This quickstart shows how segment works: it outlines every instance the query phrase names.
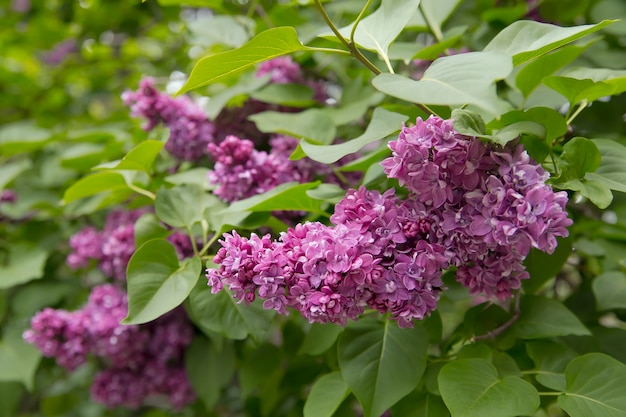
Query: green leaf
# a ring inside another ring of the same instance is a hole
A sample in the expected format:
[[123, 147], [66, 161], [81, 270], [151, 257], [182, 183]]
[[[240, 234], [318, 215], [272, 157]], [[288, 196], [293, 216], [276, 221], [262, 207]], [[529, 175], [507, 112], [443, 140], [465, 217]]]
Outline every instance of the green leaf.
[[[354, 40], [356, 44], [365, 49], [376, 51], [384, 60], [388, 60], [388, 51], [391, 44], [401, 32], [419, 6], [421, 0], [383, 0], [380, 7], [374, 12], [359, 22], [354, 35]], [[345, 39], [350, 39], [353, 24], [339, 30], [342, 35]]]
[[39, 246], [23, 242], [16, 242], [8, 245], [8, 253], [4, 254], [0, 259], [0, 289], [10, 288], [43, 277], [45, 264], [48, 257], [48, 252]]
[[558, 244], [554, 254], [548, 254], [533, 248], [525, 259], [524, 264], [528, 273], [530, 274], [530, 278], [521, 282], [526, 293], [531, 294], [536, 292], [550, 279], [556, 276], [560, 271], [572, 252], [572, 240], [569, 238], [557, 238]]
[[528, 355], [533, 361], [538, 372], [535, 377], [539, 383], [551, 389], [559, 391], [565, 390], [566, 386], [565, 369], [569, 362], [578, 355], [565, 345], [546, 340], [526, 342], [526, 348]]
[[626, 416], [626, 374], [626, 365], [606, 355], [599, 353], [589, 353], [571, 361], [566, 370], [567, 385], [566, 392], [558, 398], [558, 405], [572, 417], [622, 417]]
[[258, 301], [248, 305], [241, 303], [234, 299], [228, 290], [224, 289], [216, 294], [212, 294], [204, 279], [201, 279], [190, 294], [189, 303], [192, 320], [201, 328], [218, 333], [230, 339], [245, 339], [249, 334], [257, 341], [262, 340], [264, 335], [269, 328], [274, 314], [274, 310], [265, 310]]
[[520, 304], [520, 308], [521, 314], [519, 318], [513, 325], [510, 330], [518, 337], [524, 339], [537, 339], [549, 337], [572, 335], [590, 335], [589, 331], [571, 311], [561, 303], [555, 300], [537, 296], [527, 295], [522, 297]]
[[21, 121], [12, 123], [4, 124], [0, 129], [0, 154], [7, 157], [22, 153], [34, 151], [43, 147], [51, 141], [51, 134], [48, 130], [38, 127], [31, 121]]
[[332, 417], [335, 412], [350, 392], [348, 385], [343, 379], [340, 372], [332, 372], [321, 377], [314, 383], [309, 394], [304, 406], [304, 417]]
[[212, 188], [208, 185], [207, 175], [210, 169], [202, 167], [197, 167], [189, 170], [175, 173], [164, 178], [165, 181], [171, 184], [177, 185], [188, 184], [194, 184], [200, 186], [204, 190], [208, 190]]
[[593, 292], [595, 296], [597, 309], [599, 311], [617, 309], [626, 309], [626, 274], [619, 271], [613, 271], [609, 272], [606, 272], [596, 277], [593, 281]]
[[579, 192], [585, 197], [587, 198], [599, 208], [603, 209], [608, 207], [611, 203], [613, 199], [612, 193], [609, 187], [602, 181], [597, 181], [591, 178], [592, 174], [588, 174], [584, 179], [575, 179], [554, 184], [559, 188], [571, 190]]
[[540, 403], [537, 391], [533, 386], [519, 377], [511, 376], [499, 377], [496, 367], [487, 359], [473, 358], [456, 360], [445, 365], [441, 370], [438, 377], [439, 385], [443, 400], [450, 411], [452, 417], [505, 417], [523, 415], [533, 415]]
[[135, 222], [134, 227], [135, 248], [138, 248], [146, 242], [153, 239], [165, 239], [169, 233], [167, 229], [165, 229], [153, 213], [145, 213]]
[[402, 128], [402, 124], [409, 118], [407, 116], [397, 113], [388, 111], [379, 107], [374, 110], [371, 121], [363, 134], [356, 138], [337, 145], [318, 145], [312, 144], [303, 139], [300, 143], [301, 148], [311, 159], [328, 164], [335, 162], [347, 155], [355, 153], [367, 145], [397, 132]]
[[452, 111], [453, 126], [456, 131], [464, 135], [471, 136], [481, 136], [487, 134], [485, 123], [481, 116], [478, 114], [469, 110], [463, 109], [456, 109]]
[[151, 321], [170, 311], [182, 303], [187, 297], [198, 280], [202, 266], [200, 258], [196, 256], [180, 264], [176, 251], [172, 244], [163, 239], [153, 239], [141, 246], [133, 255], [128, 263], [127, 274], [128, 302], [128, 316], [123, 320], [123, 324], [139, 324]]
[[185, 351], [185, 367], [189, 381], [195, 392], [202, 401], [208, 411], [212, 410], [220, 398], [221, 390], [229, 384], [233, 376], [235, 368], [235, 359], [233, 350], [230, 345], [223, 346], [219, 349], [205, 337], [196, 335]]
[[474, 52], [445, 57], [437, 59], [425, 72], [419, 82], [399, 75], [389, 74], [380, 74], [372, 80], [372, 84], [380, 91], [389, 95], [415, 103], [454, 106], [462, 106], [468, 104], [473, 104], [495, 115], [500, 114], [508, 110], [508, 105], [499, 99], [496, 93], [495, 82], [507, 77], [513, 68], [510, 57], [499, 53], [491, 52]]
[[337, 340], [340, 334], [343, 332], [344, 328], [338, 325], [331, 324], [313, 323], [308, 331], [298, 352], [314, 356], [320, 355], [328, 350]]
[[515, 22], [504, 29], [484, 48], [484, 52], [498, 52], [513, 57], [513, 64], [517, 66], [547, 53], [597, 31], [616, 21], [614, 20], [606, 20], [594, 25], [586, 25], [571, 27], [560, 27], [555, 25], [526, 20]]
[[[239, 47], [250, 39], [248, 33], [245, 23], [255, 23], [247, 21], [243, 16], [232, 16], [216, 14], [212, 14], [208, 16], [200, 15], [186, 21], [186, 25], [191, 35], [191, 40], [190, 44], [208, 47], [218, 44], [233, 48]], [[205, 7], [213, 8], [209, 4]], [[211, 0], [214, 2], [219, 0]]]
[[318, 109], [309, 109], [302, 112], [296, 113], [286, 113], [271, 111], [261, 112], [248, 117], [248, 119], [254, 121], [259, 130], [266, 133], [280, 133], [298, 138], [305, 138], [321, 144], [329, 144], [335, 139], [336, 133], [336, 127], [329, 115], [325, 111]]
[[4, 188], [5, 186], [19, 176], [23, 172], [31, 168], [33, 163], [28, 159], [20, 159], [9, 162], [4, 162], [0, 167], [0, 193]]
[[247, 95], [257, 90], [268, 83], [271, 78], [270, 74], [265, 74], [264, 76], [258, 77], [254, 74], [242, 74], [237, 83], [216, 94], [212, 95], [208, 103], [205, 108], [205, 113], [209, 119], [214, 120], [228, 103], [232, 99], [240, 95]]
[[321, 182], [316, 182], [301, 184], [291, 182], [282, 184], [267, 192], [242, 200], [233, 203], [220, 213], [235, 213], [249, 211], [254, 212], [263, 211], [286, 210], [301, 210], [318, 213], [321, 213], [321, 201], [312, 198], [308, 196], [307, 191], [316, 188]]
[[276, 27], [260, 33], [241, 47], [233, 50], [220, 53], [200, 59], [193, 68], [188, 80], [178, 92], [180, 94], [209, 84], [252, 67], [258, 63], [294, 52], [310, 49], [300, 43], [294, 27]]
[[86, 177], [82, 178], [73, 184], [64, 192], [63, 203], [67, 204], [80, 199], [108, 191], [114, 192], [124, 190], [129, 190], [125, 177], [121, 173], [117, 172], [106, 171], [93, 174]]
[[159, 190], [156, 195], [155, 204], [155, 211], [158, 218], [165, 223], [174, 227], [183, 227], [190, 230], [196, 222], [201, 222], [204, 218], [204, 211], [208, 208], [217, 207], [222, 204], [216, 197], [203, 191], [201, 187], [195, 184], [183, 184], [170, 189]]
[[526, 98], [539, 86], [546, 77], [552, 75], [558, 70], [562, 68], [575, 59], [591, 45], [591, 43], [582, 46], [576, 45], [568, 45], [553, 52], [539, 57], [522, 68], [518, 73], [515, 80], [516, 85]]
[[441, 28], [452, 14], [456, 8], [460, 5], [462, 0], [422, 0], [419, 11], [417, 11], [410, 21], [409, 26], [426, 27], [433, 26]]
[[308, 86], [300, 84], [269, 84], [263, 88], [250, 94], [251, 98], [267, 103], [278, 104], [293, 107], [305, 107], [313, 105], [317, 103], [313, 98], [313, 90]]
[[499, 136], [507, 127], [520, 122], [529, 122], [537, 124], [543, 128], [543, 134], [539, 135], [539, 131], [534, 134], [539, 137], [547, 143], [551, 144], [553, 140], [562, 136], [567, 132], [567, 124], [564, 116], [552, 108], [544, 107], [535, 107], [525, 110], [513, 110], [490, 122], [486, 127], [494, 130], [493, 136]]
[[390, 409], [392, 416], [411, 417], [450, 417], [450, 413], [443, 402], [440, 396], [427, 393], [426, 395], [417, 390], [405, 397]]
[[164, 143], [160, 141], [150, 140], [145, 140], [129, 151], [127, 155], [123, 157], [121, 161], [111, 169], [118, 170], [134, 170], [143, 171], [147, 173], [150, 173], [154, 162], [160, 151], [163, 147]]
[[626, 71], [622, 70], [614, 70], [599, 68], [573, 68], [558, 76], [546, 77], [542, 82], [547, 86], [553, 89], [568, 99], [571, 105], [584, 101], [591, 102], [597, 100], [602, 97], [616, 95], [620, 94], [626, 91]]
[[378, 416], [410, 392], [415, 389], [425, 371], [426, 349], [428, 342], [427, 336], [422, 327], [417, 323], [413, 329], [399, 329], [397, 324], [388, 320], [381, 322], [368, 318], [364, 318], [357, 322], [350, 322], [339, 339], [338, 352], [339, 366], [344, 379], [361, 403], [366, 417]]
[[585, 178], [603, 183], [611, 189], [617, 191], [626, 192], [626, 167], [624, 163], [626, 160], [626, 147], [612, 140], [606, 139], [594, 139], [593, 141], [596, 145], [601, 155], [601, 165], [592, 173], [588, 173]]
[[11, 381], [21, 382], [31, 392], [34, 387], [34, 378], [41, 356], [40, 352], [34, 347], [24, 341], [20, 332], [12, 330], [10, 331], [5, 331], [3, 339], [0, 342], [0, 369], [3, 369], [0, 373], [0, 381], [4, 382]]

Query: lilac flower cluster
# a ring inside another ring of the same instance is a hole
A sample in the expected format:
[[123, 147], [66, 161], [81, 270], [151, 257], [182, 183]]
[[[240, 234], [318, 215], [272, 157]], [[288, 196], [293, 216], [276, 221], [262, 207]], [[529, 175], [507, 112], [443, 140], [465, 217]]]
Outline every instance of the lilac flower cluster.
[[357, 191], [351, 190], [338, 205], [331, 220], [335, 226], [328, 226], [317, 222], [300, 224], [284, 233], [275, 242], [268, 236], [244, 238], [235, 233], [225, 234], [214, 260], [220, 268], [207, 270], [208, 283], [214, 294], [227, 285], [237, 299], [250, 303], [258, 296], [265, 300], [264, 307], [285, 314], [288, 307], [294, 308], [312, 322], [345, 324], [348, 319], [355, 319], [368, 307], [387, 313], [403, 327], [411, 327], [413, 318], [422, 319], [435, 308], [441, 286], [441, 271], [448, 263], [442, 246], [429, 244], [424, 237], [428, 230], [427, 222], [422, 224], [410, 215], [416, 208], [413, 203], [398, 202], [391, 190], [383, 194], [361, 188]]
[[131, 115], [147, 119], [143, 127], [147, 132], [162, 122], [170, 129], [170, 135], [165, 147], [169, 153], [180, 160], [191, 161], [197, 161], [206, 156], [206, 150], [207, 144], [214, 142], [215, 126], [206, 116], [200, 107], [195, 104], [192, 100], [185, 96], [174, 98], [157, 90], [152, 79], [146, 78], [141, 81], [137, 92], [127, 91], [122, 94], [123, 103], [131, 108]]
[[469, 288], [472, 294], [483, 293], [487, 296], [505, 299], [511, 295], [511, 290], [519, 288], [522, 280], [529, 277], [522, 263], [532, 247], [552, 254], [557, 244], [556, 237], [568, 235], [567, 227], [572, 224], [565, 210], [567, 192], [555, 192], [545, 182], [550, 175], [532, 160], [520, 145], [512, 149], [486, 145], [477, 139], [461, 135], [454, 130], [451, 121], [432, 116], [425, 121], [418, 119], [414, 127], [403, 128], [397, 140], [389, 143], [393, 155], [382, 162], [386, 174], [391, 178], [395, 178], [411, 192], [410, 197], [423, 205], [426, 216], [432, 221], [428, 241], [445, 247], [450, 257], [451, 264], [457, 267], [457, 280]]
[[89, 355], [97, 356], [104, 368], [96, 375], [91, 389], [93, 398], [109, 407], [124, 406], [136, 408], [152, 397], [167, 397], [174, 408], [181, 408], [195, 400], [195, 396], [187, 379], [183, 361], [184, 350], [191, 342], [193, 330], [183, 310], [175, 310], [146, 325], [120, 325], [120, 321], [127, 315], [127, 295], [114, 285], [107, 284], [93, 288], [86, 306], [74, 312], [47, 308], [36, 314], [31, 321], [31, 328], [24, 333], [24, 339], [35, 346], [47, 357], [53, 357], [60, 366], [72, 370], [86, 362]]
[[256, 195], [270, 190], [281, 184], [293, 181], [303, 183], [311, 181], [317, 176], [323, 176], [327, 177], [326, 181], [338, 183], [338, 179], [333, 175], [331, 167], [305, 158], [294, 162], [288, 158], [298, 145], [298, 140], [289, 136], [277, 135], [270, 140], [271, 149], [269, 152], [256, 150], [252, 141], [229, 135], [218, 145], [210, 143], [207, 148], [215, 161], [214, 169], [208, 172], [209, 184], [217, 185], [214, 194], [227, 202], [232, 202]]
[[307, 79], [302, 72], [300, 65], [289, 56], [284, 56], [260, 63], [255, 76], [260, 77], [266, 74], [270, 74], [272, 83], [279, 84], [301, 84], [310, 87], [313, 91], [315, 100], [324, 103], [328, 97], [323, 83], [315, 80]]

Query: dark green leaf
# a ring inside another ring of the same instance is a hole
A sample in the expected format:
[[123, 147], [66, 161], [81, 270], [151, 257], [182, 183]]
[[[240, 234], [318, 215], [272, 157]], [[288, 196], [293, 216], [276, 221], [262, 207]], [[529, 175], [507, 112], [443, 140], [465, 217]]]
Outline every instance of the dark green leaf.
[[560, 271], [572, 252], [572, 243], [571, 239], [557, 238], [558, 244], [554, 254], [548, 254], [533, 248], [524, 261], [526, 268], [530, 275], [530, 279], [524, 280], [522, 284], [525, 292], [531, 294], [536, 292], [550, 279], [556, 276]]
[[339, 365], [344, 379], [359, 400], [367, 417], [378, 416], [410, 392], [415, 389], [425, 369], [426, 349], [428, 342], [426, 333], [418, 323], [413, 329], [401, 329], [394, 323], [390, 321], [381, 322], [365, 318], [357, 322], [350, 322], [340, 337], [338, 348]]
[[596, 298], [596, 303], [598, 311], [617, 309], [626, 309], [626, 274], [619, 271], [613, 271], [609, 272], [606, 272], [596, 277], [593, 282], [593, 291]]
[[28, 159], [21, 159], [3, 163], [0, 167], [0, 193], [4, 188], [5, 186], [19, 176], [23, 172], [31, 168], [32, 162]]
[[313, 323], [311, 327], [307, 333], [301, 346], [298, 352], [310, 355], [319, 355], [327, 351], [336, 341], [341, 333], [343, 332], [344, 328], [338, 325], [332, 324]]
[[547, 337], [551, 337], [571, 335], [590, 335], [589, 331], [571, 311], [561, 303], [555, 300], [536, 296], [527, 295], [522, 297], [520, 305], [521, 314], [519, 318], [510, 329], [520, 338], [525, 339], [538, 339]]
[[539, 341], [526, 342], [526, 349], [529, 356], [533, 361], [537, 370], [536, 378], [538, 382], [547, 387], [554, 390], [561, 391], [565, 390], [566, 386], [565, 369], [569, 362], [577, 356], [576, 352], [564, 345], [555, 342], [544, 340]]
[[347, 155], [355, 153], [365, 146], [371, 143], [384, 138], [400, 130], [403, 123], [409, 118], [401, 114], [388, 111], [379, 107], [374, 110], [371, 121], [363, 134], [356, 138], [337, 145], [316, 145], [303, 140], [300, 143], [301, 148], [311, 159], [328, 164], [335, 162]]
[[198, 280], [202, 266], [200, 258], [196, 256], [180, 264], [176, 251], [172, 244], [162, 239], [153, 239], [141, 246], [133, 255], [128, 263], [127, 274], [128, 300], [128, 316], [123, 320], [123, 324], [139, 324], [151, 321], [170, 311], [181, 304], [187, 297]]
[[263, 88], [250, 94], [250, 97], [263, 102], [294, 107], [306, 107], [315, 104], [316, 102], [313, 98], [313, 91], [309, 86], [298, 84], [269, 84]]
[[154, 214], [150, 213], [145, 213], [134, 223], [134, 229], [135, 247], [138, 248], [146, 242], [153, 239], [164, 239], [170, 233], [161, 224]]
[[601, 163], [594, 173], [588, 173], [585, 178], [601, 182], [613, 190], [622, 192], [626, 192], [626, 166], [623, 161], [626, 161], [626, 147], [615, 141], [607, 139], [594, 139], [593, 141], [596, 145], [601, 155]]
[[196, 63], [187, 81], [177, 94], [181, 94], [196, 88], [201, 87], [250, 68], [261, 62], [294, 52], [308, 49], [299, 40], [294, 27], [278, 27], [269, 29], [260, 33], [248, 42], [239, 48], [203, 58]]
[[598, 181], [592, 178], [592, 174], [587, 174], [586, 178], [582, 179], [575, 179], [554, 184], [560, 188], [571, 190], [580, 192], [584, 197], [586, 197], [599, 208], [603, 209], [609, 206], [613, 200], [613, 196], [609, 186], [602, 181]]
[[626, 416], [626, 374], [626, 365], [606, 355], [599, 353], [590, 353], [575, 359], [571, 361], [566, 370], [567, 385], [566, 392], [558, 398], [558, 404], [572, 417], [622, 417]]
[[539, 396], [535, 388], [520, 377], [511, 376], [499, 377], [496, 367], [489, 361], [485, 359], [473, 358], [475, 359], [459, 359], [444, 365], [439, 374], [439, 387], [444, 401], [451, 413], [452, 417], [511, 417], [521, 415], [533, 415], [539, 404]]
[[544, 128], [544, 134], [539, 137], [547, 143], [551, 144], [553, 140], [562, 136], [567, 132], [567, 124], [565, 118], [560, 113], [553, 109], [546, 107], [534, 107], [523, 111], [521, 110], [513, 110], [490, 122], [486, 127], [495, 130], [494, 136], [498, 136], [498, 134], [508, 126], [521, 122], [531, 122], [537, 124]]
[[347, 384], [343, 379], [340, 372], [334, 372], [329, 374], [324, 375], [315, 382], [312, 387], [304, 406], [304, 417], [332, 417], [334, 413], [348, 395], [350, 390]]
[[424, 394], [417, 390], [405, 397], [390, 409], [393, 417], [450, 417], [450, 413], [443, 402], [440, 396], [429, 394]]
[[478, 114], [469, 110], [463, 109], [455, 109], [452, 113], [453, 125], [455, 130], [463, 135], [472, 136], [481, 136], [487, 134], [485, 123], [481, 116]]

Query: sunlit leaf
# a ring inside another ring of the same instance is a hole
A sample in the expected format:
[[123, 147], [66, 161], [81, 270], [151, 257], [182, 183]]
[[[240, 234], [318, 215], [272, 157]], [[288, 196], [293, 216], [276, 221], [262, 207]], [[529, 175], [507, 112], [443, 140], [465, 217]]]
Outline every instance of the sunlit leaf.
[[626, 91], [626, 71], [622, 70], [613, 70], [597, 68], [573, 68], [558, 76], [547, 77], [542, 81], [545, 85], [555, 90], [568, 99], [572, 105], [583, 101], [591, 102], [597, 100], [602, 97], [617, 95]]

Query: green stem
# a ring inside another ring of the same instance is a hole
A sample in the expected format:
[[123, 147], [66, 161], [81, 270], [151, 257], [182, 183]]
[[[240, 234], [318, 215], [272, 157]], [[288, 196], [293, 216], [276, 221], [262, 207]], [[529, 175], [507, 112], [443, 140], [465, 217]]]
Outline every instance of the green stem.
[[154, 201], [156, 199], [156, 195], [153, 193], [149, 191], [136, 186], [133, 184], [129, 182], [130, 183], [127, 183], [128, 188], [129, 188], [137, 193], [145, 196], [149, 198]]
[[569, 116], [566, 123], [567, 123], [568, 127], [578, 115], [587, 107], [588, 103], [586, 99], [582, 101], [578, 107], [574, 112], [574, 113]]
[[218, 233], [215, 233], [211, 239], [203, 246], [198, 254], [202, 257], [208, 250], [219, 238], [219, 237]]
[[357, 48], [354, 43], [344, 38], [332, 21], [322, 5], [320, 0], [314, 0], [314, 2], [328, 26], [333, 32], [338, 39], [343, 43], [353, 56], [359, 60], [365, 66], [376, 75], [381, 74], [381, 71], [364, 56]]
[[186, 230], [191, 242], [192, 248], [195, 255], [199, 255], [198, 250], [197, 244], [193, 236], [193, 234], [191, 230], [187, 226]]
[[356, 31], [357, 26], [363, 18], [366, 10], [368, 9], [372, 2], [372, 0], [367, 0], [367, 1], [364, 7], [363, 7], [353, 25], [350, 35], [350, 43], [355, 45], [354, 38]]
[[351, 52], [339, 49], [329, 48], [315, 47], [311, 47], [307, 46], [307, 50], [310, 50], [318, 52], [323, 52], [338, 53], [346, 55], [352, 55], [352, 53]]
[[558, 396], [564, 393], [562, 392], [539, 392], [538, 394], [541, 396]]

